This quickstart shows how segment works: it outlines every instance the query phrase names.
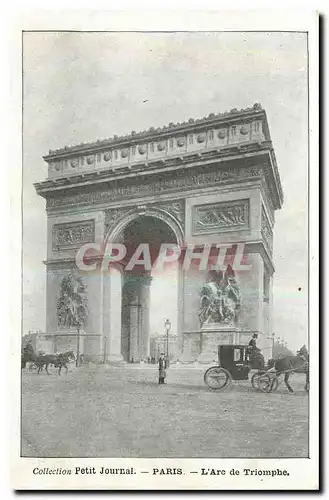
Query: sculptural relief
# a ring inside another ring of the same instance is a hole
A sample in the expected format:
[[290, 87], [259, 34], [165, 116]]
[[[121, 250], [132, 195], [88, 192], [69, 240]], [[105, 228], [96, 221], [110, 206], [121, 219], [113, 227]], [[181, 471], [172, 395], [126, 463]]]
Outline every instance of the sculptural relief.
[[58, 250], [73, 247], [73, 248], [81, 244], [92, 242], [94, 241], [94, 220], [89, 221], [68, 223], [55, 225], [53, 228], [53, 250]]
[[261, 167], [246, 167], [242, 169], [236, 168], [219, 170], [211, 172], [197, 172], [192, 175], [188, 175], [183, 173], [156, 180], [146, 179], [143, 184], [134, 182], [134, 183], [123, 185], [116, 184], [111, 188], [94, 191], [87, 191], [75, 194], [67, 194], [56, 197], [49, 197], [47, 200], [47, 208], [58, 207], [62, 207], [66, 205], [89, 204], [100, 203], [137, 196], [145, 196], [151, 193], [159, 193], [172, 190], [191, 189], [197, 186], [207, 185], [208, 187], [219, 182], [251, 177], [262, 177], [263, 173]]
[[174, 216], [180, 223], [183, 227], [184, 226], [185, 218], [185, 203], [182, 199], [178, 201], [171, 201], [167, 203], [153, 205], [158, 208], [162, 209]]
[[194, 234], [199, 234], [199, 233], [230, 229], [231, 228], [244, 229], [249, 227], [249, 218], [248, 214], [249, 210], [249, 204], [248, 200], [243, 200], [241, 201], [199, 206], [194, 207], [193, 224]]
[[113, 229], [119, 219], [125, 215], [129, 212], [135, 208], [133, 207], [122, 207], [118, 208], [112, 208], [105, 210], [105, 225], [104, 229], [105, 233], [105, 237], [111, 229]]
[[245, 125], [242, 125], [240, 129], [240, 134], [245, 135], [247, 135], [248, 134], [250, 129], [249, 130], [249, 126]]
[[208, 324], [224, 323], [234, 325], [241, 303], [239, 286], [236, 280], [234, 271], [230, 265], [225, 272], [219, 271], [210, 271], [206, 282], [203, 286], [200, 293], [200, 306], [199, 317], [201, 326]]
[[264, 209], [264, 207], [262, 207], [261, 228], [262, 237], [268, 245], [271, 251], [273, 250], [273, 233], [268, 219], [266, 213]]

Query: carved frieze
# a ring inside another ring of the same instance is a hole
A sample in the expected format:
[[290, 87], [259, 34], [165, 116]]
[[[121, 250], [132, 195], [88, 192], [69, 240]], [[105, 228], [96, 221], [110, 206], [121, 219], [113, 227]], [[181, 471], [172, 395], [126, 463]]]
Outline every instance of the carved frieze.
[[249, 200], [237, 200], [239, 201], [223, 202], [213, 204], [201, 205], [193, 207], [193, 234], [199, 234], [213, 232], [223, 232], [229, 230], [239, 230], [249, 228]]
[[54, 251], [58, 251], [63, 250], [76, 248], [76, 247], [86, 243], [94, 242], [95, 236], [95, 224], [94, 220], [89, 220], [85, 221], [82, 221], [59, 224], [54, 225], [53, 228], [52, 247]]
[[252, 177], [262, 177], [263, 173], [262, 168], [252, 166], [241, 168], [232, 168], [207, 172], [192, 173], [181, 172], [166, 178], [165, 177], [156, 179], [148, 178], [142, 183], [137, 179], [130, 184], [127, 183], [123, 185], [114, 184], [112, 188], [89, 191], [85, 191], [74, 194], [67, 194], [56, 197], [49, 197], [47, 200], [47, 208], [53, 208], [76, 205], [89, 204], [104, 203], [115, 200], [128, 199], [135, 196], [138, 197], [173, 191], [188, 189], [194, 189], [195, 187], [216, 185], [220, 182], [237, 181]]
[[106, 236], [110, 230], [112, 230], [115, 226], [118, 220], [130, 211], [135, 207], [115, 207], [117, 208], [112, 208], [105, 210], [104, 236]]
[[261, 225], [261, 231], [262, 237], [267, 244], [272, 253], [273, 247], [273, 232], [270, 224], [263, 206], [262, 208]]

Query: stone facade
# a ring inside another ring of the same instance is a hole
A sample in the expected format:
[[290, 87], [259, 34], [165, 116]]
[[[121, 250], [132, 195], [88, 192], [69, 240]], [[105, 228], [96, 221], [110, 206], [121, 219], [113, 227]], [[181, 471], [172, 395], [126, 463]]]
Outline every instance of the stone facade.
[[[61, 281], [71, 269], [83, 278], [87, 288], [90, 314], [84, 328], [84, 352], [111, 361], [129, 360], [132, 354], [138, 358], [149, 356], [149, 337], [148, 312], [149, 290], [145, 284], [141, 285], [135, 298], [126, 304], [124, 295], [125, 271], [119, 267], [105, 274], [99, 266], [95, 271], [85, 272], [77, 269], [75, 263], [76, 251], [85, 243], [94, 243], [101, 246], [108, 242], [121, 242], [126, 226], [134, 221], [154, 218], [167, 226], [179, 246], [232, 245], [234, 252], [244, 244], [244, 257], [252, 269], [237, 271], [236, 277], [241, 290], [241, 305], [236, 326], [236, 336], [230, 335], [229, 340], [245, 338], [253, 332], [261, 332], [259, 343], [266, 346], [271, 327], [271, 301], [272, 277], [274, 270], [272, 253], [273, 243], [274, 211], [282, 207], [283, 195], [265, 111], [258, 104], [244, 110], [210, 115], [206, 118], [137, 133], [133, 132], [128, 136], [51, 151], [44, 158], [48, 165], [48, 179], [35, 185], [38, 194], [47, 200], [48, 232], [47, 271], [47, 334], [57, 339], [57, 345], [64, 345], [67, 333], [58, 331], [56, 312], [56, 303]], [[178, 337], [182, 359], [196, 360], [205, 344], [198, 317], [200, 289], [208, 273], [180, 267], [178, 282]]]

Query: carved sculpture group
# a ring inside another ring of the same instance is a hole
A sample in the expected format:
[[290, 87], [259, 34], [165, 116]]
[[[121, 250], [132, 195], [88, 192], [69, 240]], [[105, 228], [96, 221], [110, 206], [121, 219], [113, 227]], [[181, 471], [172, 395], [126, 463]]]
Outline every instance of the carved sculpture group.
[[222, 271], [210, 271], [208, 277], [207, 282], [202, 286], [200, 297], [200, 308], [199, 317], [201, 325], [202, 326], [206, 324], [217, 323], [233, 324], [240, 306], [240, 291], [233, 269], [229, 265], [224, 274]]

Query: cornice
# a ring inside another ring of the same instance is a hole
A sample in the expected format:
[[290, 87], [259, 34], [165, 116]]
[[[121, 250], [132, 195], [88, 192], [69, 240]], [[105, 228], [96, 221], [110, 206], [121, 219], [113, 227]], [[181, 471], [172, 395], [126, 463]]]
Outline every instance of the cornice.
[[67, 187], [70, 188], [85, 185], [89, 183], [98, 184], [120, 179], [134, 177], [137, 175], [148, 175], [165, 171], [197, 166], [203, 164], [207, 161], [229, 161], [252, 155], [259, 154], [263, 151], [268, 150], [268, 143], [261, 144], [257, 142], [244, 145], [236, 145], [221, 149], [216, 148], [202, 152], [184, 154], [173, 157], [165, 158], [148, 162], [140, 162], [132, 166], [122, 166], [118, 168], [113, 168], [95, 171], [87, 173], [71, 174], [64, 177], [50, 179], [34, 184], [38, 194], [43, 196], [43, 192], [52, 191], [57, 191]]
[[[141, 166], [138, 171], [111, 172], [107, 171], [102, 173], [93, 172], [85, 176], [77, 176], [66, 179], [61, 179], [61, 182], [49, 180], [35, 185], [38, 194], [49, 200], [59, 199], [56, 203], [47, 203], [47, 209], [57, 206], [71, 205], [72, 201], [65, 201], [74, 198], [79, 205], [88, 204], [90, 199], [93, 205], [102, 204], [103, 201], [112, 202], [116, 200], [151, 195], [174, 191], [191, 191], [197, 186], [209, 187], [213, 184], [223, 184], [247, 181], [247, 169], [256, 165], [263, 173], [264, 179], [264, 189], [275, 209], [281, 208], [281, 201], [276, 188], [274, 176], [271, 166], [270, 151], [258, 145], [253, 152], [242, 148], [234, 154], [222, 156], [216, 151], [209, 154], [195, 156], [193, 162], [190, 157], [177, 159], [170, 164], [165, 164], [160, 167], [156, 165], [152, 168], [146, 170]], [[185, 176], [187, 180], [194, 174], [205, 178], [194, 183], [182, 182]], [[113, 193], [105, 198], [91, 195], [97, 191]], [[237, 176], [237, 170], [246, 171], [245, 175]], [[214, 172], [213, 180], [209, 176], [210, 171]], [[90, 196], [86, 197], [83, 193], [90, 192]], [[251, 176], [255, 179], [255, 173]], [[144, 187], [150, 186], [149, 190]]]
[[[274, 210], [283, 207], [283, 193], [265, 111], [258, 103], [252, 107], [241, 110], [234, 109], [227, 113], [211, 114], [204, 118], [196, 120], [191, 119], [183, 123], [173, 124], [157, 129], [152, 128], [147, 131], [83, 145], [62, 148], [43, 158], [49, 163], [47, 180], [35, 184], [36, 193], [48, 200], [47, 208], [58, 204], [60, 197], [67, 206], [65, 199], [73, 199], [71, 195], [82, 194], [77, 200], [80, 206], [86, 191], [118, 191], [117, 199], [127, 197], [122, 188], [127, 185], [126, 191], [134, 195], [131, 188], [132, 184], [149, 185], [155, 192], [175, 189], [165, 181], [160, 189], [152, 185], [160, 179], [174, 179], [184, 176], [188, 177], [192, 174], [187, 170], [204, 168], [217, 170], [242, 168], [253, 163], [262, 167], [266, 180], [264, 188]], [[217, 179], [217, 183], [222, 181], [227, 183], [229, 175], [224, 179]], [[92, 193], [93, 202], [97, 203], [98, 197]], [[200, 186], [207, 186], [206, 182], [200, 182]], [[180, 182], [182, 189], [185, 183]], [[54, 198], [58, 199], [53, 203]]]
[[140, 162], [132, 166], [122, 166], [119, 168], [112, 168], [85, 173], [71, 174], [64, 177], [50, 179], [34, 184], [36, 190], [38, 194], [45, 197], [49, 193], [55, 194], [56, 191], [62, 191], [63, 188], [68, 189], [90, 185], [108, 183], [124, 179], [133, 178], [140, 175], [145, 176], [167, 172], [184, 168], [196, 167], [207, 163], [233, 161], [263, 154], [268, 155], [271, 143], [263, 143], [255, 142], [242, 145], [238, 145], [222, 148], [215, 148], [210, 150], [179, 155], [172, 157], [168, 157], [148, 162]]
[[[133, 131], [126, 135], [120, 136], [114, 135], [113, 137], [88, 143], [82, 143], [79, 145], [65, 146], [56, 150], [49, 150], [49, 154], [43, 157], [46, 162], [61, 158], [68, 158], [78, 153], [85, 154], [101, 151], [110, 147], [115, 147], [129, 145], [137, 143], [143, 140], [151, 141], [153, 139], [165, 138], [169, 135], [177, 135], [183, 132], [185, 133], [194, 130], [200, 130], [205, 127], [214, 126], [218, 124], [232, 123], [244, 119], [252, 118], [256, 115], [262, 115], [266, 118], [265, 112], [262, 108], [260, 104], [256, 103], [253, 106], [239, 110], [235, 108], [223, 113], [211, 113], [207, 116], [202, 118], [196, 119], [191, 118], [187, 121], [178, 123], [170, 123], [165, 126], [156, 128], [151, 126], [148, 130], [137, 132]], [[269, 131], [267, 126], [268, 135], [267, 139], [270, 140]]]

